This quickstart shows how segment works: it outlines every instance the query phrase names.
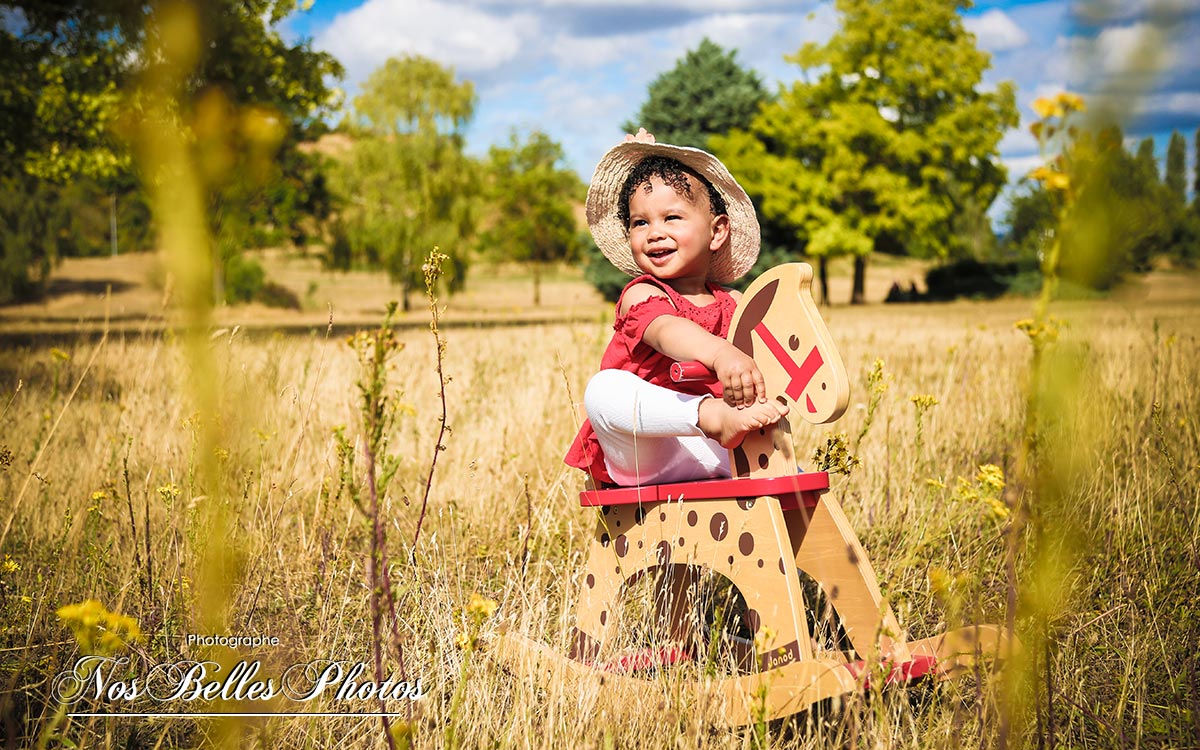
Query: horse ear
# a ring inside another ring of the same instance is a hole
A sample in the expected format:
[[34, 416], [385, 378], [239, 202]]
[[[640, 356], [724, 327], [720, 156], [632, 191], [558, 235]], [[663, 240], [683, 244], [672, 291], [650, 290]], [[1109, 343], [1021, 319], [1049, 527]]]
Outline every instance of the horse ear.
[[805, 263], [789, 263], [772, 268], [757, 279], [744, 293], [730, 327], [729, 340], [733, 345], [753, 358], [763, 373], [769, 397], [786, 400], [794, 415], [814, 424], [832, 423], [843, 414], [849, 401], [849, 385], [843, 363], [811, 294], [812, 267]]

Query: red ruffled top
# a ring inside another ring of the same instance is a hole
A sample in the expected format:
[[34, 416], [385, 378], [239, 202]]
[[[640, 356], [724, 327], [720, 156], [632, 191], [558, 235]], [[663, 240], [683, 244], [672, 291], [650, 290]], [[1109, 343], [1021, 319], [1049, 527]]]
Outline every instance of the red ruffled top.
[[[708, 383], [698, 382], [674, 383], [669, 376], [673, 360], [642, 341], [642, 336], [650, 323], [662, 315], [673, 315], [695, 322], [707, 331], [721, 338], [726, 338], [736, 307], [736, 302], [727, 291], [710, 283], [708, 287], [715, 298], [715, 302], [702, 307], [695, 305], [653, 276], [643, 275], [632, 280], [623, 290], [621, 297], [634, 285], [648, 282], [661, 288], [668, 297], [655, 296], [634, 305], [624, 316], [620, 316], [621, 298], [616, 302], [617, 317], [614, 323], [614, 334], [602, 358], [600, 369], [620, 369], [632, 372], [646, 381], [675, 391], [697, 395], [709, 394], [721, 398], [722, 388], [719, 382]], [[614, 484], [606, 469], [601, 447], [590, 422], [585, 419], [564, 460], [568, 465], [584, 470], [598, 483]]]

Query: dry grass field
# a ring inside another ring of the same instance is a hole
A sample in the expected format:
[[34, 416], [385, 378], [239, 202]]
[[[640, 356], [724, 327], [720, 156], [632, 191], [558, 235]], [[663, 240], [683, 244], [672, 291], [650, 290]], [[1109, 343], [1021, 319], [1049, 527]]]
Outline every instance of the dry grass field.
[[[501, 630], [519, 633], [565, 653], [582, 562], [596, 513], [578, 506], [581, 477], [560, 462], [577, 426], [575, 406], [608, 338], [605, 307], [577, 277], [560, 273], [544, 290], [555, 311], [542, 323], [527, 308], [524, 280], [480, 278], [481, 296], [451, 299], [447, 321], [529, 313], [524, 326], [443, 327], [448, 434], [437, 452], [441, 400], [434, 339], [419, 301], [399, 332], [386, 387], [394, 417], [379, 464], [395, 472], [379, 489], [405, 674], [425, 691], [395, 735], [421, 748], [717, 748], [1200, 747], [1200, 409], [1200, 279], [1163, 271], [1101, 301], [1058, 303], [1052, 312], [1065, 322], [1040, 391], [1042, 472], [1035, 487], [1019, 466], [1031, 345], [1013, 323], [1029, 316], [1030, 300], [829, 309], [826, 318], [852, 378], [851, 409], [831, 429], [796, 428], [797, 454], [806, 457], [840, 431], [862, 464], [833, 484], [905, 629], [918, 638], [965, 621], [1013, 622], [1029, 649], [1004, 672], [868, 695], [791, 720], [733, 730], [703, 725], [675, 689], [694, 673], [664, 674], [659, 705], [621, 706], [600, 692], [524, 684], [497, 667], [487, 649]], [[0, 315], [2, 333], [56, 330], [54, 340], [8, 338], [0, 351], [0, 503], [0, 686], [6, 746], [156, 748], [225, 745], [269, 748], [384, 748], [378, 718], [85, 718], [67, 712], [375, 711], [371, 701], [156, 702], [146, 698], [63, 702], [53, 680], [87, 649], [131, 657], [112, 678], [143, 676], [153, 665], [207, 657], [229, 663], [228, 649], [184, 644], [186, 634], [275, 636], [279, 644], [239, 648], [238, 657], [260, 659], [265, 676], [314, 660], [370, 661], [372, 624], [367, 578], [372, 527], [352, 497], [365, 497], [359, 363], [344, 334], [327, 334], [324, 293], [341, 284], [340, 300], [359, 299], [334, 321], [367, 327], [382, 320], [380, 288], [333, 277], [319, 282], [291, 335], [270, 330], [276, 313], [223, 312], [199, 345], [171, 326], [141, 322], [162, 297], [132, 284], [122, 294], [146, 292], [108, 336], [63, 337], [96, 316], [100, 287], [84, 286], [58, 316], [11, 309]], [[1014, 508], [1025, 504], [1031, 517], [1016, 540], [1015, 569], [1005, 566]], [[434, 454], [427, 517], [412, 547]], [[338, 431], [357, 446], [348, 470]], [[90, 600], [104, 607], [90, 613], [60, 608]], [[235, 330], [238, 314], [265, 324]]]

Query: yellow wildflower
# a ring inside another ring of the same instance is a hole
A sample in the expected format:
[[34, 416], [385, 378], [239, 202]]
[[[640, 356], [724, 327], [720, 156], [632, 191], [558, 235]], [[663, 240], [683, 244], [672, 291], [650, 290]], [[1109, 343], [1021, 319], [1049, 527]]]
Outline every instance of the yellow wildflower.
[[1003, 472], [999, 467], [991, 464], [979, 465], [976, 481], [996, 492], [1003, 490], [1005, 486], [1005, 480]]
[[5, 554], [2, 562], [0, 562], [0, 572], [7, 574], [11, 574], [20, 571], [20, 565], [14, 560], [13, 560], [9, 554]]
[[930, 394], [918, 394], [910, 397], [910, 401], [920, 409], [927, 409], [940, 403], [936, 397]]
[[1056, 190], [1065, 190], [1069, 188], [1070, 184], [1070, 179], [1068, 175], [1062, 172], [1053, 170], [1043, 165], [1036, 168], [1029, 173], [1029, 177], [1042, 183], [1047, 189]]
[[1061, 92], [1056, 97], [1056, 103], [1068, 112], [1074, 111], [1081, 112], [1086, 112], [1086, 105], [1083, 99], [1080, 95], [1068, 92]]
[[495, 612], [498, 606], [495, 601], [482, 596], [477, 593], [473, 593], [467, 606], [467, 613], [476, 618], [482, 620], [491, 617]]
[[55, 612], [65, 625], [71, 629], [79, 645], [80, 651], [85, 654], [112, 655], [125, 649], [130, 642], [142, 640], [142, 636], [138, 622], [134, 619], [117, 613], [110, 612], [98, 601], [89, 599], [81, 603], [63, 606]]
[[169, 504], [181, 495], [181, 489], [174, 482], [169, 482], [157, 488], [157, 493], [164, 502]]
[[1010, 509], [999, 497], [988, 497], [987, 501], [991, 514], [998, 520], [1006, 520], [1010, 514]]
[[946, 489], [946, 484], [940, 478], [936, 478], [930, 477], [925, 480], [927, 485], [932, 488], [941, 489]]
[[1054, 99], [1050, 99], [1045, 97], [1039, 97], [1032, 102], [1031, 107], [1040, 119], [1045, 119], [1055, 117], [1062, 117], [1064, 112], [1062, 103]]
[[459, 633], [454, 640], [455, 645], [460, 649], [466, 650], [473, 645], [473, 639], [465, 631]]

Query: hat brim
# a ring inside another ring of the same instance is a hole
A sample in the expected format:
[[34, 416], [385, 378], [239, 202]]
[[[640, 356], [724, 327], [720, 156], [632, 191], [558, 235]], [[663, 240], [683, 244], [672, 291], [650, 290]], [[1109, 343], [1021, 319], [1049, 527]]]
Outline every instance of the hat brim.
[[587, 221], [596, 244], [607, 258], [621, 271], [633, 277], [643, 273], [634, 260], [627, 229], [619, 219], [619, 204], [622, 188], [635, 166], [648, 156], [659, 155], [675, 159], [694, 170], [711, 183], [725, 201], [730, 223], [730, 235], [725, 245], [716, 252], [709, 271], [709, 279], [716, 283], [728, 283], [746, 274], [758, 258], [760, 242], [760, 229], [753, 205], [746, 193], [717, 158], [703, 150], [675, 145], [635, 141], [621, 143], [609, 150], [598, 164], [589, 187], [586, 205]]

